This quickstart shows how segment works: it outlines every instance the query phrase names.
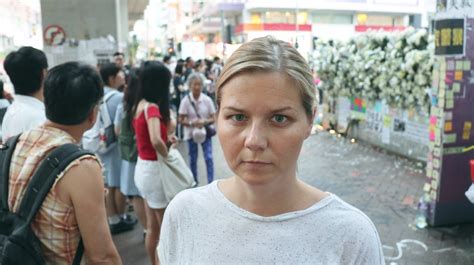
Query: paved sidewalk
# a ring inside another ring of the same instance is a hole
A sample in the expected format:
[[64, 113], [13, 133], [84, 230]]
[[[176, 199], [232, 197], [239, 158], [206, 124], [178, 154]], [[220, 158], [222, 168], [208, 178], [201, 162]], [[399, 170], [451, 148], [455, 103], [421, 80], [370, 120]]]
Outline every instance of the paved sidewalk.
[[[321, 189], [335, 194], [363, 211], [373, 220], [381, 237], [387, 264], [463, 264], [474, 264], [474, 224], [461, 225], [452, 227], [417, 229], [412, 225], [416, 212], [416, 205], [421, 194], [425, 179], [423, 165], [385, 152], [363, 143], [351, 143], [345, 139], [323, 132], [312, 136], [306, 141], [300, 158], [298, 174], [305, 181]], [[138, 227], [133, 231], [115, 236], [114, 239], [125, 264], [137, 265], [149, 264], [146, 255], [142, 238], [142, 229]], [[217, 178], [224, 178], [232, 175], [222, 156], [222, 152], [215, 138], [214, 147], [215, 168]], [[201, 150], [198, 169], [201, 183], [205, 182], [205, 169]], [[179, 147], [187, 160], [186, 145]]]

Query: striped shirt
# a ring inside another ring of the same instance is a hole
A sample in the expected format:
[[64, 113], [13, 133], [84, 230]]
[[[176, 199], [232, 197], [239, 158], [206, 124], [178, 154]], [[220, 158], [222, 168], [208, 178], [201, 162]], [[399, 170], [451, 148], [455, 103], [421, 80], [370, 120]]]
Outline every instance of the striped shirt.
[[[55, 188], [57, 184], [69, 169], [79, 164], [79, 161], [83, 159], [95, 159], [100, 163], [95, 157], [86, 155], [72, 162], [57, 178], [32, 223], [32, 229], [40, 241], [42, 246], [43, 253], [46, 260], [46, 264], [71, 264], [74, 258], [80, 238], [80, 234], [73, 206], [61, 201], [55, 192]], [[34, 172], [41, 162], [47, 155], [54, 148], [67, 143], [76, 143], [73, 137], [63, 130], [47, 126], [42, 126], [26, 132], [21, 136], [13, 154], [10, 171], [9, 188], [9, 206], [11, 211], [17, 212], [28, 184]]]

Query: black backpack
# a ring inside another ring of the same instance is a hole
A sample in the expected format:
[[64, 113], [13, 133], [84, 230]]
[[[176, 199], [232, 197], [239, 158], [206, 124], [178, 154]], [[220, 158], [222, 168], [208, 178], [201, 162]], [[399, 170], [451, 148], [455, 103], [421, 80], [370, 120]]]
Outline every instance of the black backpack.
[[[57, 176], [74, 160], [84, 155], [93, 154], [80, 148], [79, 146], [72, 144], [66, 144], [56, 148], [43, 160], [32, 177], [29, 183], [22, 199], [17, 213], [13, 213], [9, 211], [8, 203], [9, 183], [9, 173], [11, 160], [15, 147], [20, 135], [9, 139], [4, 145], [0, 147], [0, 258], [0, 265], [41, 265], [45, 263], [41, 248], [40, 242], [32, 230], [30, 225], [40, 207], [55, 181]], [[83, 245], [81, 239], [73, 263], [79, 265], [82, 258], [83, 250]]]

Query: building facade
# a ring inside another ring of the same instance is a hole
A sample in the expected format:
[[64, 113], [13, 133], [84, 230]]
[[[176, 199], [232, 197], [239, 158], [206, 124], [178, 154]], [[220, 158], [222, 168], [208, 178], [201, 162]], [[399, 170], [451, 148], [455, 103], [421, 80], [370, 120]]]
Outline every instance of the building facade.
[[[359, 33], [371, 30], [396, 31], [412, 26], [417, 28], [429, 26], [430, 16], [435, 13], [436, 0], [296, 0], [292, 1], [278, 0], [212, 0], [203, 2], [200, 12], [193, 14], [192, 23], [187, 32], [188, 35], [198, 36], [209, 45], [213, 44], [218, 46], [227, 47], [224, 43], [231, 44], [240, 44], [260, 36], [273, 35], [296, 46], [301, 53], [305, 56], [313, 50], [314, 41], [319, 38], [330, 39], [346, 39]], [[214, 49], [216, 53], [223, 52], [225, 57], [226, 48], [221, 49]]]

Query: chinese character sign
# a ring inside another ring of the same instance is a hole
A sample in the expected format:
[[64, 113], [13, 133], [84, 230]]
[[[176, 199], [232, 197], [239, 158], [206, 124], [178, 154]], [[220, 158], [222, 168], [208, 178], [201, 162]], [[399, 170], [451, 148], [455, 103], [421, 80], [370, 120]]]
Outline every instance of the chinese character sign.
[[435, 55], [464, 55], [465, 49], [465, 19], [446, 19], [436, 21], [435, 28]]

